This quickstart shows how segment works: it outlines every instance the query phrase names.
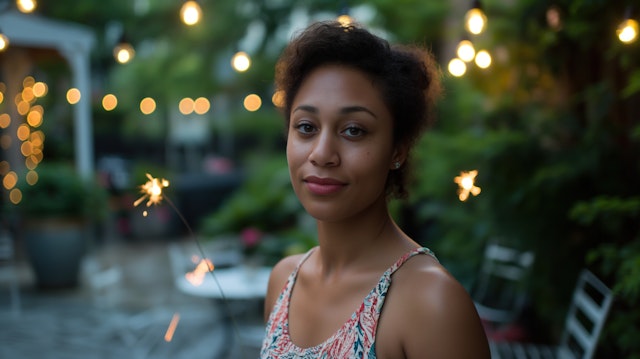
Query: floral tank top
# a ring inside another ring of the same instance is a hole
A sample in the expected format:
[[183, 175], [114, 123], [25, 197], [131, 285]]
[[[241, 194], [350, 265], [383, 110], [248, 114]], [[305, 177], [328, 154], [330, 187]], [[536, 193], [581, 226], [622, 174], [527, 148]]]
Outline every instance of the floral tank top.
[[269, 317], [266, 328], [266, 335], [263, 341], [260, 359], [306, 359], [327, 358], [354, 359], [358, 358], [371, 359], [376, 358], [375, 347], [375, 339], [378, 320], [389, 288], [391, 284], [391, 276], [401, 265], [414, 255], [421, 254], [427, 254], [437, 258], [428, 248], [422, 247], [409, 251], [384, 272], [378, 283], [365, 298], [363, 302], [347, 322], [343, 324], [341, 328], [323, 343], [309, 348], [301, 348], [292, 343], [288, 329], [288, 320], [290, 297], [299, 270], [304, 261], [309, 257], [315, 248], [310, 250], [302, 259], [288, 278], [286, 285], [279, 296]]

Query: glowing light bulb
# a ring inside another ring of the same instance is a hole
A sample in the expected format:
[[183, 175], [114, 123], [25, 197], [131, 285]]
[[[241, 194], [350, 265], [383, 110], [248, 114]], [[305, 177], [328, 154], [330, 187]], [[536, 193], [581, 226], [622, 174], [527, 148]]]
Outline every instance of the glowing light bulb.
[[484, 69], [488, 68], [491, 64], [492, 60], [491, 56], [488, 51], [484, 50], [480, 50], [476, 55], [475, 60], [476, 65], [481, 68]]
[[468, 11], [465, 16], [465, 27], [469, 33], [477, 35], [483, 32], [487, 22], [487, 19], [484, 13], [479, 7], [474, 7]]
[[114, 56], [117, 61], [122, 64], [127, 63], [133, 59], [135, 55], [135, 51], [133, 47], [128, 43], [124, 42], [117, 45], [114, 49]]
[[186, 25], [191, 26], [197, 24], [200, 20], [202, 11], [200, 6], [197, 1], [188, 0], [184, 3], [180, 11], [180, 15], [182, 20]]
[[466, 62], [469, 62], [473, 60], [476, 54], [475, 55], [475, 50], [472, 42], [468, 40], [462, 40], [459, 44], [457, 48], [457, 54], [460, 59]]
[[0, 52], [4, 51], [9, 45], [9, 40], [7, 36], [2, 33], [0, 33]]
[[236, 71], [241, 72], [248, 70], [251, 64], [251, 61], [247, 53], [246, 53], [242, 51], [238, 51], [233, 57], [231, 61], [232, 66]]
[[337, 17], [337, 21], [344, 27], [348, 27], [350, 25], [354, 22], [353, 18], [347, 14], [343, 14]]
[[16, 5], [19, 11], [23, 13], [32, 13], [35, 9], [38, 3], [34, 0], [16, 0]]
[[455, 58], [450, 61], [448, 65], [448, 69], [451, 74], [456, 77], [460, 77], [464, 75], [466, 71], [466, 66], [465, 62], [460, 59], [456, 58]]
[[632, 19], [627, 19], [621, 23], [618, 27], [617, 31], [617, 35], [620, 41], [626, 44], [632, 43], [637, 39], [638, 35], [639, 27], [638, 22]]

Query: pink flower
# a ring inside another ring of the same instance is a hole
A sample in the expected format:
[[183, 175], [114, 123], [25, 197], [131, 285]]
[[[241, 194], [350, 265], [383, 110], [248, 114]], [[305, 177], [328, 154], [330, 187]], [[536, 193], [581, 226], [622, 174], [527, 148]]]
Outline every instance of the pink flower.
[[261, 239], [263, 234], [259, 229], [253, 227], [249, 227], [244, 229], [240, 234], [240, 238], [242, 243], [245, 248], [251, 248], [257, 246]]

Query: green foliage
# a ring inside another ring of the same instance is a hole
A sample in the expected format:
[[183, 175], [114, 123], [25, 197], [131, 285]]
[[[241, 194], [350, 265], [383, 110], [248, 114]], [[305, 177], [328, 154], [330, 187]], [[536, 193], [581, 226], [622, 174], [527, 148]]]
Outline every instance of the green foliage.
[[205, 216], [198, 231], [203, 237], [211, 239], [239, 234], [243, 230], [249, 228], [256, 228], [267, 235], [265, 240], [260, 243], [259, 250], [271, 264], [288, 254], [303, 252], [315, 244], [315, 234], [312, 225], [304, 225], [304, 211], [291, 187], [288, 169], [285, 158], [280, 155], [271, 157], [258, 156], [247, 166], [248, 170], [247, 179], [237, 191], [215, 212]]
[[206, 236], [214, 236], [227, 233], [236, 233], [247, 227], [255, 227], [264, 232], [271, 232], [279, 229], [293, 226], [301, 207], [291, 188], [288, 170], [284, 159], [280, 156], [272, 158], [261, 159], [261, 163], [257, 163], [247, 166], [248, 170], [247, 179], [238, 190], [225, 203], [220, 210], [203, 220], [203, 224], [199, 231]]
[[[537, 339], [547, 341], [557, 340], [579, 268], [588, 267], [599, 275], [616, 292], [616, 303], [608, 322], [600, 349], [606, 357], [629, 357], [638, 350], [639, 331], [630, 328], [640, 315], [637, 308], [640, 264], [638, 196], [640, 179], [640, 136], [636, 102], [639, 94], [636, 75], [640, 64], [638, 47], [624, 47], [617, 43], [613, 31], [625, 9], [617, 2], [569, 0], [555, 2], [563, 16], [563, 28], [556, 32], [545, 23], [548, 4], [533, 0], [522, 0], [514, 3], [488, 2], [486, 9], [489, 18], [490, 34], [476, 40], [495, 54], [502, 53], [487, 72], [472, 67], [462, 79], [445, 79], [445, 97], [441, 105], [437, 124], [418, 146], [416, 156], [416, 179], [413, 190], [414, 223], [423, 224], [420, 233], [463, 284], [472, 283], [478, 261], [477, 254], [488, 240], [502, 237], [513, 245], [536, 250], [538, 260], [530, 283], [535, 326], [544, 329], [530, 333]], [[483, 189], [480, 195], [461, 203], [457, 198], [453, 177], [472, 168], [480, 171], [475, 183]]]
[[27, 218], [44, 218], [51, 217], [95, 219], [103, 219], [107, 212], [107, 192], [95, 179], [84, 181], [73, 167], [65, 163], [41, 163], [37, 168], [38, 180], [35, 184], [30, 185], [24, 181], [19, 182], [18, 188], [22, 191], [22, 199], [17, 208], [20, 213]]

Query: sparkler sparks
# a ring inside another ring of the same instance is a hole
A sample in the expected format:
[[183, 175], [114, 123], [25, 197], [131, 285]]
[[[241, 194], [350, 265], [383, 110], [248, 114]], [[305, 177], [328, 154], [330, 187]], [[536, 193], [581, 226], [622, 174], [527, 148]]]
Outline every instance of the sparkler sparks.
[[134, 206], [138, 206], [141, 202], [148, 198], [146, 206], [148, 207], [159, 204], [163, 198], [163, 188], [168, 187], [169, 185], [169, 181], [165, 179], [160, 179], [152, 177], [148, 172], [146, 175], [149, 180], [144, 185], [140, 186], [140, 191], [144, 195], [138, 199], [134, 202]]
[[212, 262], [208, 259], [202, 259], [198, 262], [198, 258], [194, 258], [194, 262], [198, 263], [195, 269], [192, 271], [185, 274], [185, 277], [192, 285], [197, 286], [201, 285], [207, 272], [211, 272], [214, 270], [214, 266]]
[[480, 187], [475, 186], [475, 179], [478, 174], [478, 170], [473, 170], [468, 172], [462, 171], [459, 176], [456, 176], [453, 181], [459, 185], [458, 192], [459, 200], [464, 202], [468, 199], [469, 195], [477, 196], [481, 191]]
[[179, 313], [174, 313], [174, 314], [169, 325], [165, 334], [164, 338], [166, 342], [170, 342], [172, 339], [176, 328], [180, 319], [180, 317]]

